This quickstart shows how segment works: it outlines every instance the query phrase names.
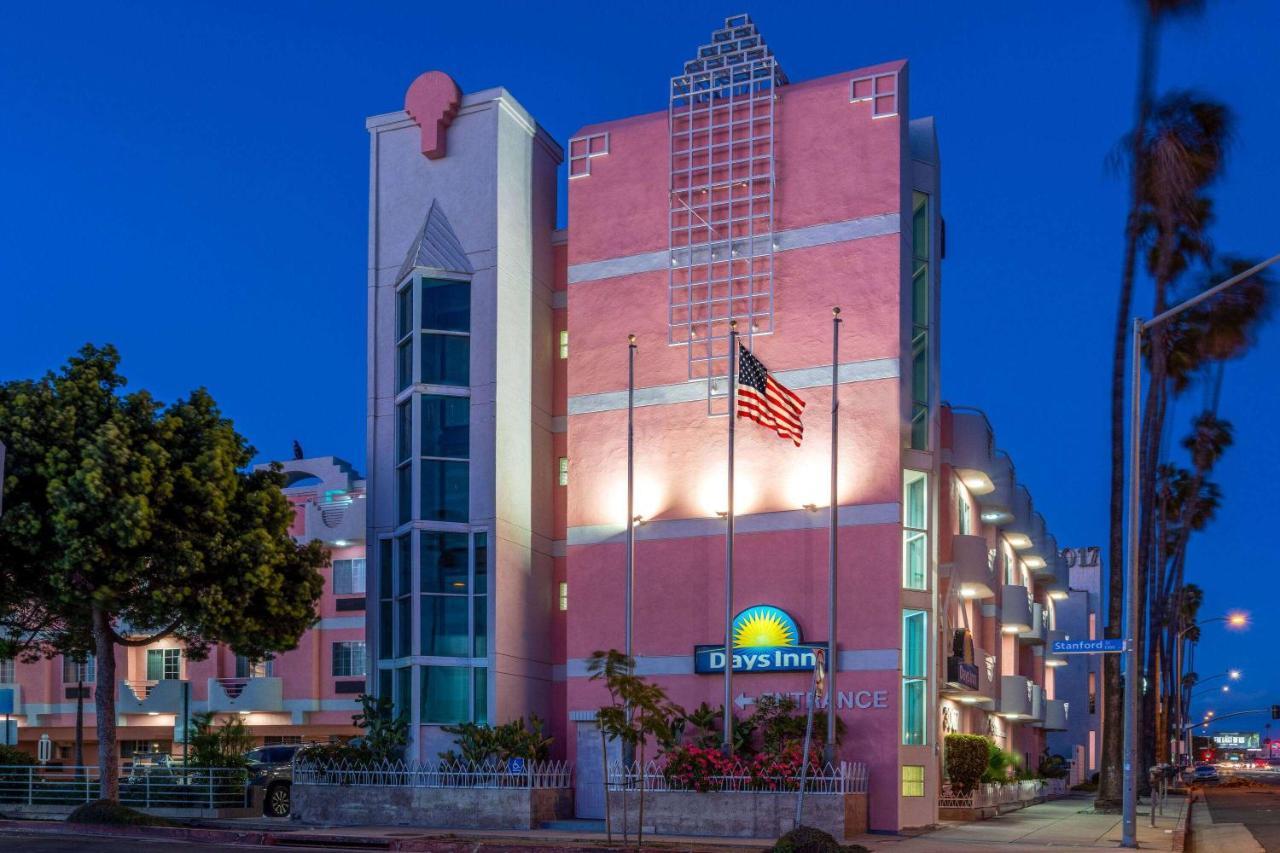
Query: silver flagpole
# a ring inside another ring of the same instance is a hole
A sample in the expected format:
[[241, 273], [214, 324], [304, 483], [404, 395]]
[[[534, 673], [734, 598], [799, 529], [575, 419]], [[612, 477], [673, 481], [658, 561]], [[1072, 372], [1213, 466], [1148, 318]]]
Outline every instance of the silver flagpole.
[[727, 756], [733, 756], [732, 652], [733, 646], [732, 630], [733, 614], [734, 506], [734, 469], [736, 402], [736, 386], [738, 334], [736, 330], [736, 320], [731, 320], [729, 342], [729, 368], [728, 373], [729, 389], [728, 470], [727, 484], [728, 488], [725, 589], [725, 620], [723, 734], [722, 752]]
[[[634, 374], [636, 350], [636, 336], [631, 333], [628, 337], [629, 347], [627, 413], [627, 462], [626, 485], [627, 489], [626, 510], [627, 515], [626, 530], [625, 609], [625, 656], [634, 661], [633, 636], [634, 548], [634, 528], [635, 524], [634, 501], [634, 393], [635, 379]], [[631, 708], [628, 703], [625, 710], [627, 724], [631, 723]]]
[[838, 372], [840, 317], [840, 307], [833, 307], [833, 330], [830, 481], [829, 510], [828, 626], [829, 636], [826, 660], [828, 679], [826, 687], [827, 707], [826, 743], [824, 749], [824, 759], [828, 764], [835, 761], [836, 716], [838, 694], [836, 686], [837, 659], [836, 654], [837, 606], [838, 499], [837, 488], [838, 460]]

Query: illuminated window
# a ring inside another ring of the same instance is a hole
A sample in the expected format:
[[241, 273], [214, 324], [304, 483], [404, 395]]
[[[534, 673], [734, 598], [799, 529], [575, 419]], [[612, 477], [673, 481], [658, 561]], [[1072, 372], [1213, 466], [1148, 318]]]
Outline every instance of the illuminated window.
[[569, 355], [569, 334], [567, 330], [562, 330], [559, 334], [559, 359], [567, 359]]
[[1097, 714], [1097, 673], [1091, 671], [1088, 675], [1088, 710], [1090, 714]]
[[925, 706], [927, 679], [927, 615], [926, 611], [904, 610], [903, 615], [902, 649], [902, 745], [924, 745], [926, 741], [925, 728]]
[[927, 590], [928, 544], [928, 500], [927, 475], [923, 472], [907, 470], [904, 474], [903, 500], [903, 586], [908, 589]]
[[561, 582], [559, 585], [559, 611], [568, 611], [568, 586], [567, 582]]
[[1097, 615], [1093, 613], [1090, 613], [1088, 618], [1089, 622], [1089, 640], [1097, 640]]
[[567, 487], [569, 475], [569, 460], [565, 457], [559, 457], [558, 462], [558, 485]]
[[925, 797], [925, 767], [920, 765], [902, 765], [902, 797]]

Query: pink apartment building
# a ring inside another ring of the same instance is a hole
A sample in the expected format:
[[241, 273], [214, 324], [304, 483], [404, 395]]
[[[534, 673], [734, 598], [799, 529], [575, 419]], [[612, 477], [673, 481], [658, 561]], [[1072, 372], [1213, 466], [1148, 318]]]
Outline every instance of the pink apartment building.
[[[183, 710], [241, 716], [259, 744], [324, 741], [333, 736], [349, 737], [357, 733], [351, 718], [359, 707], [354, 698], [365, 690], [365, 483], [348, 463], [333, 456], [289, 461], [284, 466], [287, 482], [285, 491], [296, 510], [293, 533], [299, 541], [322, 540], [331, 549], [332, 565], [322, 570], [327, 584], [318, 608], [318, 623], [302, 637], [297, 648], [268, 661], [250, 661], [236, 656], [229, 648], [216, 647], [205, 661], [186, 661], [180, 642], [167, 640], [146, 647], [117, 650], [117, 669], [122, 679], [117, 687], [118, 735], [121, 757], [127, 762], [137, 753], [181, 753]], [[72, 763], [78, 690], [83, 692], [85, 711], [85, 756], [91, 762], [97, 746], [93, 698], [94, 660], [81, 664], [58, 658], [31, 664], [0, 660], [0, 691], [11, 694], [18, 746], [34, 755], [43, 734], [52, 739], [54, 760]]]
[[[624, 647], [628, 334], [636, 335], [634, 651], [639, 672], [661, 682], [684, 707], [722, 702], [725, 614], [729, 321], [748, 348], [808, 405], [800, 448], [746, 421], [737, 422], [736, 563], [731, 613], [780, 625], [775, 644], [792, 666], [734, 673], [734, 703], [745, 710], [763, 693], [806, 694], [805, 645], [835, 640], [835, 708], [847, 727], [840, 757], [869, 764], [871, 828], [891, 831], [935, 822], [942, 790], [943, 735], [954, 730], [988, 734], [1035, 765], [1048, 729], [1066, 728], [1046, 646], [1066, 572], [1055, 543], [980, 413], [944, 406], [940, 394], [940, 269], [945, 250], [940, 157], [933, 118], [911, 118], [908, 63], [894, 60], [814, 80], [791, 82], [747, 15], [728, 18], [680, 69], [654, 69], [654, 112], [585, 126], [562, 149], [505, 88], [463, 94], [447, 73], [426, 72], [408, 88], [404, 109], [371, 117], [369, 253], [369, 533], [378, 567], [370, 576], [371, 683], [412, 720], [412, 757], [429, 761], [450, 741], [441, 726], [462, 721], [501, 722], [534, 713], [548, 720], [558, 756], [576, 761], [578, 815], [600, 817], [601, 740], [593, 720], [606, 694], [585, 672], [592, 651]], [[844, 311], [839, 356], [838, 621], [826, 619], [832, 309]], [[556, 229], [557, 170], [568, 153], [568, 225]]]

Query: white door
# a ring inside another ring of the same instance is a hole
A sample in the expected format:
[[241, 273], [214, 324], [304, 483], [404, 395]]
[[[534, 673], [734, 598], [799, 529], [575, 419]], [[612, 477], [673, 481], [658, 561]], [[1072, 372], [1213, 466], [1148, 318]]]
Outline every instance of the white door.
[[[595, 721], [577, 721], [576, 727], [575, 798], [575, 816], [582, 819], [604, 820], [606, 814], [603, 783], [604, 773], [602, 754], [603, 745], [600, 731]], [[616, 763], [621, 760], [620, 743], [612, 740], [607, 745], [609, 763]]]

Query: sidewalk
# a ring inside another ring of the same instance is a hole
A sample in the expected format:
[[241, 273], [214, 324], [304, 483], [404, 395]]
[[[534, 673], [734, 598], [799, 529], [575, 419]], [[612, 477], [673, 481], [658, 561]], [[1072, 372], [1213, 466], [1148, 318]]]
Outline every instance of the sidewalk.
[[[897, 851], [901, 853], [923, 853], [927, 851], [965, 851], [969, 853], [993, 849], [1015, 853], [1022, 851], [1042, 851], [1047, 848], [1066, 851], [1118, 847], [1121, 840], [1121, 817], [1117, 814], [1095, 814], [1092, 810], [1092, 796], [1076, 795], [1032, 806], [985, 821], [969, 822], [946, 822], [937, 830], [914, 837], [893, 837], [873, 836], [857, 841], [874, 850]], [[1185, 804], [1185, 798], [1171, 796], [1162, 815], [1157, 815], [1155, 828], [1150, 826], [1150, 808], [1148, 804], [1139, 805], [1137, 819], [1137, 839], [1140, 848], [1167, 851], [1172, 847], [1175, 829]]]
[[[871, 850], [898, 853], [976, 853], [994, 849], [1016, 853], [1049, 849], [1067, 851], [1118, 847], [1121, 839], [1120, 815], [1092, 813], [1092, 797], [1079, 795], [1036, 805], [981, 822], [944, 822], [939, 828], [914, 836], [865, 835], [845, 842], [860, 844]], [[185, 831], [198, 833], [240, 835], [239, 843], [298, 846], [327, 845], [398, 851], [433, 851], [449, 853], [481, 850], [490, 853], [538, 848], [579, 851], [608, 850], [604, 834], [569, 830], [494, 831], [430, 830], [401, 826], [322, 827], [269, 819], [249, 820], [200, 820], [201, 829]], [[705, 851], [712, 853], [759, 853], [774, 841], [730, 838], [646, 836], [645, 847], [670, 851]], [[1184, 797], [1172, 797], [1151, 828], [1149, 805], [1140, 805], [1137, 824], [1139, 845], [1142, 849], [1171, 851], [1176, 827], [1185, 803]], [[1203, 803], [1197, 803], [1194, 815], [1198, 850], [1247, 851], [1262, 848], [1235, 846], [1234, 824], [1226, 824], [1216, 836]], [[41, 831], [66, 833], [71, 827], [52, 825], [42, 826]], [[235, 839], [210, 837], [197, 840], [237, 843]], [[32, 828], [12, 824], [3, 829]]]

